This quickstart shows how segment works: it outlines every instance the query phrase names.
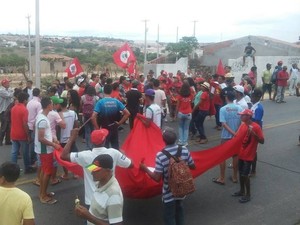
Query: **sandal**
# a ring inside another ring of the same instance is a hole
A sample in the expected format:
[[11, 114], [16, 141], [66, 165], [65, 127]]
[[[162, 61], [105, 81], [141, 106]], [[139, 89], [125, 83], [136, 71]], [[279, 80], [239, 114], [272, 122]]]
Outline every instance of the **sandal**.
[[50, 199], [40, 199], [40, 202], [43, 204], [47, 204], [51, 205], [57, 203], [57, 200], [52, 198], [48, 198]]
[[33, 184], [37, 186], [40, 186], [40, 181], [38, 179], [34, 179], [36, 180], [32, 181]]
[[50, 198], [55, 196], [55, 193], [54, 192], [51, 192], [47, 193], [47, 196], [50, 197]]
[[220, 185], [225, 185], [225, 182], [221, 182], [219, 179], [220, 178], [213, 178], [212, 181], [213, 182]]
[[234, 177], [230, 177], [230, 181], [232, 181], [232, 183], [238, 183], [238, 182], [237, 178], [236, 180], [232, 178]]
[[69, 179], [68, 175], [61, 175], [60, 178], [64, 180], [69, 180]]
[[51, 185], [53, 186], [58, 184], [62, 182], [61, 180], [56, 178], [55, 180], [51, 181]]

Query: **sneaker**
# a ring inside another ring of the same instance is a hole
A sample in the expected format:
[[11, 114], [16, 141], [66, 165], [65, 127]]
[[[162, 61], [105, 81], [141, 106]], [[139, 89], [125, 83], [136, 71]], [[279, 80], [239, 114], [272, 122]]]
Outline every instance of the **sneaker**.
[[241, 196], [243, 197], [239, 198], [239, 202], [242, 203], [246, 203], [250, 201], [250, 196]]

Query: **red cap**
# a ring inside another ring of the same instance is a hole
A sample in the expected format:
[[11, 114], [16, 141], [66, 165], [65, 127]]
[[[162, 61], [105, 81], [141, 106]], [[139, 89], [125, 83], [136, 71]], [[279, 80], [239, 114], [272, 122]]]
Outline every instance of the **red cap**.
[[97, 130], [94, 130], [91, 134], [91, 142], [96, 145], [98, 145], [102, 144], [109, 133], [110, 132], [106, 129], [101, 129]]
[[2, 80], [1, 83], [2, 86], [9, 83], [11, 81], [6, 78]]
[[278, 64], [283, 64], [283, 60], [282, 62], [281, 60], [276, 63]]
[[237, 114], [241, 115], [244, 115], [253, 116], [253, 112], [249, 109], [246, 109], [241, 112]]

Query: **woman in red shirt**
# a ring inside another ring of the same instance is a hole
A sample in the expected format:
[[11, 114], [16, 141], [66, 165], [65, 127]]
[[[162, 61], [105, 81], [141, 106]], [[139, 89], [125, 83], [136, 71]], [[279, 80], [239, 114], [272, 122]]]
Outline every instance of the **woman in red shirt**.
[[203, 92], [201, 95], [200, 101], [198, 105], [198, 106], [199, 111], [196, 119], [196, 126], [200, 135], [199, 144], [205, 144], [209, 141], [208, 140], [205, 134], [204, 127], [204, 123], [206, 116], [210, 115], [209, 114], [210, 104], [210, 94], [209, 96], [210, 84], [207, 82], [203, 82], [205, 83], [201, 84], [201, 88]]
[[178, 98], [176, 112], [178, 112], [177, 117], [178, 115], [179, 123], [179, 139], [178, 144], [181, 145], [187, 146], [188, 144], [189, 125], [191, 120], [192, 114], [191, 116], [192, 110], [192, 101], [194, 96], [191, 93], [189, 82], [185, 81], [180, 89]]

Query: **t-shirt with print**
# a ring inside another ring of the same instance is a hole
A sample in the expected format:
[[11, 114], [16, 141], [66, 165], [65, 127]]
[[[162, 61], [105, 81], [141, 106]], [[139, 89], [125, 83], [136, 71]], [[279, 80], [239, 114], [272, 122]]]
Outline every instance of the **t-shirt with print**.
[[[241, 123], [240, 115], [237, 114], [243, 110], [242, 107], [233, 103], [230, 103], [220, 108], [220, 121], [221, 123], [225, 123], [235, 132], [237, 131]], [[222, 129], [221, 136], [222, 139], [231, 139], [233, 136], [230, 132], [223, 127]]]
[[98, 113], [99, 118], [99, 122], [100, 122], [102, 127], [106, 128], [110, 127], [108, 125], [120, 120], [120, 111], [122, 111], [126, 108], [125, 107], [119, 100], [109, 97], [105, 97], [96, 103], [94, 110], [94, 111]]
[[96, 188], [92, 175], [90, 171], [85, 168], [92, 163], [95, 158], [99, 155], [106, 154], [110, 155], [113, 159], [113, 174], [115, 174], [115, 167], [118, 166], [124, 168], [128, 168], [131, 164], [131, 160], [124, 155], [119, 151], [115, 149], [111, 148], [100, 147], [98, 148], [93, 148], [92, 151], [89, 150], [73, 153], [70, 154], [70, 158], [71, 162], [75, 163], [83, 167], [84, 175], [85, 198], [85, 204], [90, 205], [91, 203], [92, 196]]
[[63, 113], [63, 117], [66, 124], [66, 128], [61, 128], [60, 137], [60, 143], [67, 143], [68, 140], [70, 136], [72, 130], [74, 126], [74, 122], [78, 120], [77, 114], [72, 110], [68, 110], [64, 112]]
[[[252, 135], [251, 135], [249, 131], [246, 130], [250, 129], [247, 127], [249, 126], [244, 123], [243, 122], [240, 128], [242, 133], [247, 133], [244, 138], [242, 143], [242, 147], [239, 153], [239, 159], [246, 161], [253, 161], [255, 157], [257, 149], [258, 143], [257, 139]], [[253, 122], [251, 124], [253, 132], [255, 132], [259, 139], [261, 139], [264, 137], [263, 134], [262, 130], [258, 124]]]
[[[158, 152], [156, 156], [156, 159], [155, 172], [160, 173], [162, 173], [163, 180], [162, 195], [162, 199], [164, 203], [170, 202], [175, 200], [176, 199], [183, 199], [181, 198], [175, 198], [172, 194], [169, 187], [168, 182], [168, 176], [169, 158], [162, 152]], [[182, 149], [181, 159], [187, 163], [187, 165], [191, 165], [195, 163], [194, 162], [187, 148], [183, 146]], [[178, 150], [178, 145], [168, 145], [170, 146], [166, 146], [164, 150], [168, 151], [171, 155], [176, 155], [176, 154]]]
[[[121, 189], [117, 180], [114, 176], [103, 186], [97, 188], [93, 194], [93, 196], [90, 207], [89, 212], [94, 216], [99, 219], [107, 222], [110, 224], [114, 224], [119, 223], [123, 221], [122, 212], [123, 214], [123, 197]], [[92, 223], [88, 221], [87, 224], [89, 225], [93, 225]]]
[[30, 196], [25, 192], [15, 187], [11, 188], [1, 187], [0, 185], [0, 203], [1, 207], [0, 214], [0, 224], [3, 225], [18, 225], [23, 224], [22, 221], [24, 219], [34, 219], [33, 205]]
[[258, 102], [254, 104], [253, 105], [251, 109], [253, 113], [252, 120], [252, 121], [258, 123], [262, 129], [263, 121], [264, 110], [262, 104], [259, 102]]
[[162, 101], [166, 100], [166, 95], [164, 91], [159, 89], [158, 90], [154, 90], [155, 92], [154, 103], [155, 103], [161, 107], [161, 108], [163, 107], [162, 102]]
[[49, 112], [47, 116], [49, 120], [53, 139], [57, 140], [56, 131], [56, 127], [62, 120], [62, 119], [57, 111], [52, 110], [52, 111]]
[[192, 112], [192, 108], [191, 104], [193, 99], [193, 96], [191, 95], [187, 97], [183, 97], [179, 95], [178, 98], [179, 105], [178, 112], [181, 112], [183, 114], [188, 114]]
[[162, 112], [160, 106], [154, 103], [152, 104], [146, 108], [145, 115], [146, 118], [151, 119], [160, 129], [161, 127], [161, 120]]
[[34, 140], [35, 148], [35, 152], [38, 154], [47, 154], [52, 153], [54, 149], [53, 148], [52, 146], [49, 146], [42, 143], [38, 140], [38, 133], [39, 129], [45, 129], [45, 131], [44, 135], [45, 139], [51, 142], [53, 141], [51, 129], [49, 120], [43, 113], [39, 113], [36, 119], [35, 126], [35, 142]]

